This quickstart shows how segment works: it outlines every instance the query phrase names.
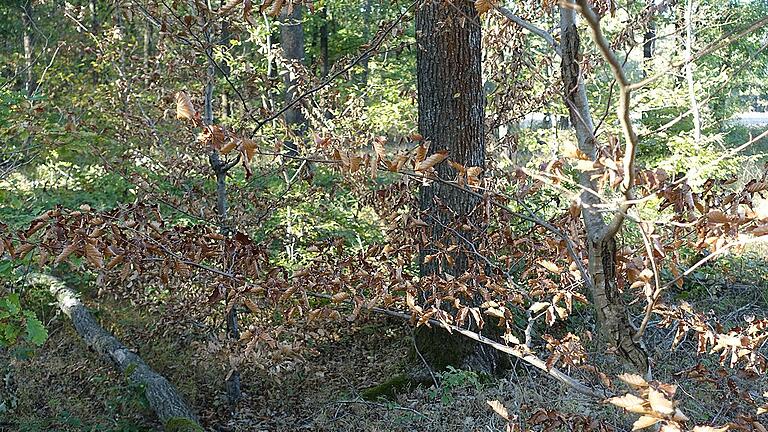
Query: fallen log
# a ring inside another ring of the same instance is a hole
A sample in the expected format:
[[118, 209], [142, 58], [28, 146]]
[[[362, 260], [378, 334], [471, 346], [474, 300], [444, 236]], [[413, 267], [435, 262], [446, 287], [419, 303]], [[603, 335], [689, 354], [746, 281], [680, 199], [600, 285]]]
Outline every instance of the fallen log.
[[49, 275], [33, 274], [28, 279], [32, 284], [46, 286], [57, 301], [59, 307], [71, 320], [77, 332], [88, 347], [111, 361], [130, 382], [143, 388], [149, 405], [161, 421], [166, 431], [181, 432], [203, 432], [197, 417], [170, 382], [147, 365], [138, 355], [131, 351], [107, 331], [103, 329], [77, 297], [75, 292], [69, 288], [59, 279]]

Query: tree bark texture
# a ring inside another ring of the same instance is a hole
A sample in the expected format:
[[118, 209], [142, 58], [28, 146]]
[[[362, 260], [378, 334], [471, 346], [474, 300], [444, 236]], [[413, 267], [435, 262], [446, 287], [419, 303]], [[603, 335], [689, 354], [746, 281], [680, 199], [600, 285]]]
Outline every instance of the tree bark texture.
[[[284, 77], [285, 90], [284, 97], [286, 104], [294, 101], [299, 96], [298, 81], [294, 68], [298, 67], [304, 62], [304, 34], [302, 22], [302, 9], [301, 5], [295, 5], [290, 13], [286, 7], [281, 14], [281, 45], [285, 61], [288, 65]], [[284, 144], [286, 151], [290, 154], [297, 154], [299, 145], [293, 140], [304, 135], [306, 126], [306, 122], [300, 103], [285, 111], [284, 117], [291, 136]]]
[[146, 398], [150, 406], [167, 430], [188, 431], [203, 431], [198, 422], [198, 418], [172, 384], [165, 378], [156, 372], [137, 355], [101, 327], [92, 315], [77, 297], [76, 293], [55, 277], [41, 274], [33, 274], [29, 279], [32, 284], [46, 286], [54, 297], [63, 313], [70, 318], [75, 329], [88, 347], [110, 361], [135, 385], [143, 386]]
[[[480, 21], [472, 2], [454, 0], [450, 1], [426, 1], [416, 12], [417, 69], [419, 133], [431, 143], [430, 154], [443, 149], [448, 151], [450, 159], [467, 167], [474, 166], [483, 167], [485, 158], [484, 135], [484, 96], [481, 83], [481, 36]], [[420, 204], [424, 220], [429, 226], [431, 243], [422, 247], [420, 269], [422, 276], [447, 273], [459, 276], [468, 269], [468, 256], [458, 253], [452, 266], [439, 266], [436, 260], [426, 264], [423, 257], [436, 251], [435, 243], [440, 243], [443, 247], [472, 240], [470, 232], [462, 231], [462, 239], [456, 237], [453, 231], [444, 227], [457, 228], [464, 224], [479, 226], [483, 221], [479, 200], [457, 189], [434, 181], [420, 190]], [[432, 368], [439, 369], [451, 366], [493, 373], [504, 367], [498, 351], [437, 328], [419, 327], [416, 332], [416, 348]], [[456, 174], [445, 162], [436, 166], [437, 174], [442, 179], [453, 179]], [[494, 336], [494, 326], [490, 322], [485, 328], [486, 336]]]
[[[646, 373], [648, 369], [648, 358], [641, 345], [633, 340], [635, 330], [630, 321], [628, 311], [618, 290], [617, 283], [616, 242], [614, 236], [607, 233], [607, 226], [596, 206], [600, 199], [586, 190], [581, 194], [582, 216], [587, 234], [590, 280], [588, 284], [592, 302], [596, 311], [597, 334], [601, 343], [609, 345], [616, 349], [621, 357], [639, 372]], [[564, 88], [563, 95], [576, 135], [579, 148], [594, 161], [598, 155], [594, 134], [594, 126], [590, 111], [583, 78], [580, 68], [581, 54], [580, 40], [575, 18], [575, 10], [563, 6], [560, 10], [561, 18], [561, 44], [562, 56], [561, 71]], [[581, 172], [579, 179], [580, 185], [589, 190], [598, 190], [596, 183], [587, 172]]]

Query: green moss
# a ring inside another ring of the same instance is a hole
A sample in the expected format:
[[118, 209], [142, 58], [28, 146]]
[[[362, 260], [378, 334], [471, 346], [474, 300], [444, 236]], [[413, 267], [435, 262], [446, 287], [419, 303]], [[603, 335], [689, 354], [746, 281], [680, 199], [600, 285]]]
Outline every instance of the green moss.
[[197, 423], [191, 419], [178, 417], [175, 417], [168, 420], [165, 424], [165, 432], [204, 432], [204, 429]]
[[400, 374], [395, 376], [388, 380], [380, 384], [362, 391], [361, 394], [362, 398], [370, 401], [380, 399], [378, 398], [394, 399], [398, 393], [407, 388], [413, 383], [410, 377], [404, 374]]

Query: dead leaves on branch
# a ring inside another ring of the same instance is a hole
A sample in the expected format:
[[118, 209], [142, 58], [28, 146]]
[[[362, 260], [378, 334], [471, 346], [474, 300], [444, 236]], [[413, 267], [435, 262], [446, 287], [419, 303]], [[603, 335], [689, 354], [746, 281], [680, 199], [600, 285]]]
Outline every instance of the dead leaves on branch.
[[195, 108], [190, 97], [186, 92], [181, 91], [176, 93], [175, 100], [176, 98], [176, 118], [180, 120], [188, 120], [194, 123], [200, 123], [200, 115]]
[[[611, 397], [606, 401], [629, 412], [642, 415], [633, 423], [633, 430], [641, 430], [659, 424], [661, 431], [670, 432], [680, 432], [688, 430], [685, 425], [689, 418], [677, 407], [678, 403], [673, 400], [678, 386], [654, 381], [650, 382], [635, 374], [623, 374], [618, 377], [633, 389], [633, 393], [627, 393], [622, 396]], [[697, 426], [691, 429], [695, 432], [723, 432], [729, 429], [728, 425], [718, 428], [707, 426]]]

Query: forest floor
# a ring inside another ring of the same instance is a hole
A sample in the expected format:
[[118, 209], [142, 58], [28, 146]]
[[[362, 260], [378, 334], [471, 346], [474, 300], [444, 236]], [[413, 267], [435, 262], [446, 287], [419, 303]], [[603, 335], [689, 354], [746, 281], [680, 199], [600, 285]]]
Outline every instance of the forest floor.
[[[450, 371], [437, 376], [440, 386], [409, 388], [390, 399], [364, 400], [360, 393], [399, 374], [407, 367], [412, 344], [411, 328], [404, 322], [373, 315], [358, 322], [329, 325], [313, 331], [318, 344], [289, 360], [267, 370], [254, 363], [242, 366], [244, 399], [233, 413], [227, 406], [223, 384], [226, 374], [221, 358], [202, 349], [211, 338], [192, 324], [187, 328], [169, 327], [153, 309], [137, 315], [135, 306], [117, 303], [103, 295], [94, 300], [85, 299], [105, 328], [139, 353], [145, 361], [175, 384], [200, 415], [206, 429], [216, 431], [503, 431], [505, 423], [488, 407], [487, 400], [499, 400], [532, 430], [546, 430], [546, 425], [565, 424], [569, 430], [595, 430], [598, 423], [620, 430], [629, 430], [633, 419], [610, 407], [596, 405], [523, 365], [517, 365], [504, 379], [488, 380], [466, 371]], [[5, 412], [0, 411], [0, 431], [109, 431], [120, 432], [160, 430], [137, 387], [132, 389], [110, 365], [84, 347], [67, 318], [50, 310], [47, 318], [51, 338], [27, 360], [12, 359], [7, 353], [0, 353], [0, 368], [4, 379], [0, 386], [0, 403], [5, 403]], [[655, 363], [656, 379], [680, 384], [681, 409], [692, 419], [708, 419], [716, 423], [732, 420], [752, 409], [732, 397], [735, 390], [760, 395], [768, 385], [765, 379], [741, 373], [731, 377], [721, 374], [716, 355], [696, 355], [694, 341], [685, 340], [674, 352], [669, 350], [675, 329], [651, 327], [645, 339]], [[768, 310], [768, 283], [764, 273], [748, 269], [750, 283], [731, 283], [725, 275], [699, 275], [699, 285], [677, 294], [701, 310], [713, 312], [735, 325], [748, 315], [764, 316]], [[607, 364], [604, 370], [610, 376], [621, 372], [620, 366]], [[590, 421], [593, 428], [572, 428], [577, 424]], [[585, 372], [572, 371], [583, 379], [591, 379]], [[698, 388], [699, 394], [687, 393], [688, 388]], [[712, 372], [703, 378], [701, 370]], [[692, 373], [697, 364], [704, 368]]]

